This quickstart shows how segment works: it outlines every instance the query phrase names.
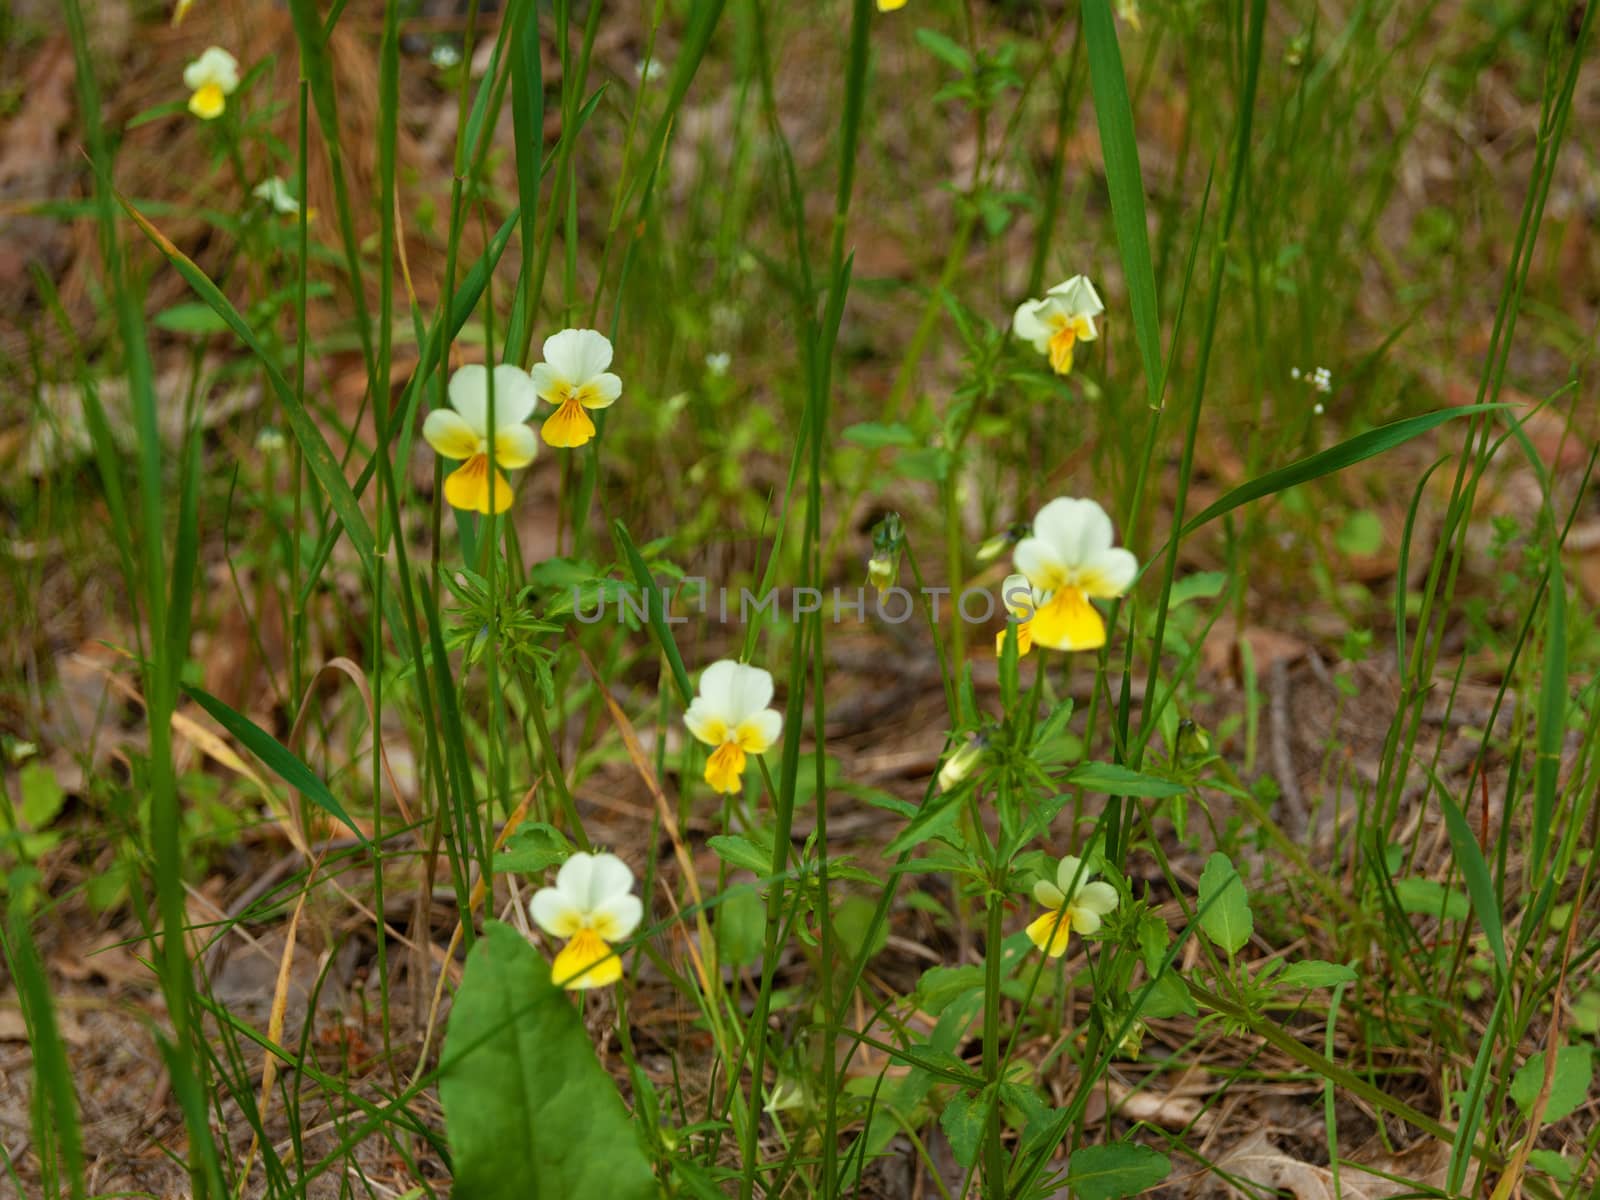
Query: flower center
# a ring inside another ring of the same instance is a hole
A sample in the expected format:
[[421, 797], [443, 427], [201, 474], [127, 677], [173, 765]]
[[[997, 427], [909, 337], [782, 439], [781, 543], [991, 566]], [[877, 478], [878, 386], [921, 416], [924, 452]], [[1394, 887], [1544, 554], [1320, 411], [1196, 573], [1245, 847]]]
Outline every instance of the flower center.
[[706, 781], [717, 792], [727, 794], [737, 793], [742, 785], [742, 776], [746, 763], [746, 752], [735, 740], [725, 742], [714, 751], [708, 760], [705, 772]]

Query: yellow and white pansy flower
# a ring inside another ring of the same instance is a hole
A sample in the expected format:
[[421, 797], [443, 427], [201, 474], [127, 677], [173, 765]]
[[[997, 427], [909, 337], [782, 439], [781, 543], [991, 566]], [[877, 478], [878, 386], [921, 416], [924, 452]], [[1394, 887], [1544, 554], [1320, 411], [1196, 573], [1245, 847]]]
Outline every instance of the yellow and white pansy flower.
[[1069, 651], [1097, 649], [1106, 642], [1106, 624], [1089, 599], [1114, 599], [1125, 594], [1139, 571], [1136, 558], [1126, 549], [1114, 547], [1112, 522], [1100, 504], [1088, 499], [1056, 498], [1045, 505], [1034, 520], [1032, 534], [1017, 544], [1013, 561], [1040, 600], [1029, 623], [1032, 645]]
[[1026, 301], [1017, 308], [1013, 321], [1013, 330], [1018, 337], [1030, 343], [1037, 352], [1047, 355], [1054, 373], [1065, 376], [1071, 372], [1075, 347], [1078, 342], [1095, 340], [1099, 334], [1094, 319], [1104, 312], [1104, 305], [1087, 276], [1077, 275], [1051, 288], [1044, 298]]
[[207, 48], [196, 60], [189, 63], [183, 72], [183, 82], [192, 93], [187, 107], [193, 115], [204, 120], [211, 120], [221, 115], [226, 105], [226, 98], [238, 88], [240, 80], [237, 60], [226, 50], [217, 46]]
[[614, 854], [577, 852], [567, 859], [559, 869], [554, 886], [540, 889], [530, 900], [530, 916], [547, 934], [569, 940], [552, 963], [551, 981], [570, 990], [607, 986], [620, 980], [623, 964], [611, 945], [628, 937], [642, 920], [643, 905], [632, 893], [634, 877], [628, 866]]
[[603, 334], [591, 329], [567, 329], [553, 335], [544, 342], [542, 352], [544, 361], [534, 366], [531, 372], [539, 397], [556, 408], [543, 422], [542, 435], [547, 444], [564, 449], [582, 446], [595, 436], [596, 428], [586, 410], [607, 408], [619, 398], [622, 388], [621, 378], [607, 370], [613, 358], [613, 346]]
[[704, 777], [713, 790], [727, 795], [739, 792], [748, 754], [763, 754], [778, 740], [782, 727], [782, 715], [768, 706], [774, 692], [773, 678], [766, 670], [729, 660], [720, 660], [707, 667], [700, 678], [699, 691], [684, 715], [685, 725], [697, 740], [715, 748], [707, 761]]
[[[1029, 583], [1027, 577], [1021, 574], [1012, 574], [1007, 576], [1002, 585], [1001, 594], [1002, 603], [1017, 624], [1018, 657], [1027, 656], [1032, 646], [1032, 619], [1039, 604], [1039, 598]], [[996, 653], [1003, 654], [1007, 630], [1003, 629], [997, 634]]]
[[1084, 867], [1078, 857], [1066, 856], [1058, 864], [1055, 882], [1040, 880], [1034, 885], [1033, 896], [1047, 911], [1029, 924], [1025, 932], [1035, 946], [1052, 958], [1061, 956], [1066, 950], [1071, 934], [1092, 935], [1100, 929], [1103, 917], [1117, 908], [1119, 898], [1115, 888], [1107, 882], [1090, 881], [1091, 871]]
[[488, 514], [504, 512], [512, 502], [510, 484], [497, 468], [516, 469], [530, 464], [537, 451], [537, 440], [526, 422], [536, 408], [537, 395], [528, 373], [513, 365], [503, 364], [494, 367], [494, 428], [492, 432], [496, 470], [491, 475], [488, 450], [490, 445], [489, 410], [490, 373], [483, 365], [471, 364], [456, 370], [448, 385], [449, 407], [430, 412], [423, 426], [424, 439], [442, 457], [464, 463], [444, 480], [444, 497], [454, 508]]

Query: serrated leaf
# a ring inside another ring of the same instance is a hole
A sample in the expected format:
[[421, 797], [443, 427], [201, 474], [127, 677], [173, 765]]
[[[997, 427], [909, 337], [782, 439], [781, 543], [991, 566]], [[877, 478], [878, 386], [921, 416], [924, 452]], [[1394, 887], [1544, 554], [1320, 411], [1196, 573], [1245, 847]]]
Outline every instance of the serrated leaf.
[[[1543, 1115], [1546, 1124], [1562, 1120], [1587, 1101], [1593, 1076], [1593, 1056], [1590, 1047], [1585, 1044], [1562, 1046], [1557, 1052], [1551, 1087]], [[1514, 1076], [1510, 1090], [1511, 1097], [1525, 1116], [1529, 1115], [1543, 1085], [1546, 1066], [1546, 1054], [1542, 1051], [1529, 1058]]]
[[452, 1154], [454, 1194], [474, 1200], [538, 1200], [590, 1195], [639, 1200], [657, 1197], [658, 1189], [635, 1128], [615, 1086], [598, 1061], [579, 1012], [566, 992], [551, 983], [548, 963], [518, 932], [502, 923], [490, 922], [468, 959], [461, 987], [455, 998], [444, 1045], [439, 1090]]
[[553, 826], [540, 822], [529, 822], [517, 827], [495, 859], [494, 871], [498, 873], [534, 874], [564, 862], [575, 850], [566, 836]]
[[976, 1162], [988, 1105], [988, 1092], [986, 1088], [981, 1094], [959, 1093], [947, 1103], [940, 1117], [940, 1125], [949, 1141], [957, 1162], [970, 1169]]
[[1358, 977], [1354, 969], [1346, 965], [1316, 960], [1307, 960], [1290, 964], [1276, 981], [1276, 986], [1283, 988], [1317, 989], [1334, 987], [1341, 983], [1354, 983]]
[[1153, 777], [1118, 764], [1093, 762], [1080, 765], [1068, 775], [1068, 783], [1089, 790], [1113, 795], [1162, 798], [1185, 794], [1188, 789], [1184, 785]]
[[1246, 945], [1253, 929], [1253, 919], [1245, 886], [1227, 855], [1217, 851], [1209, 858], [1199, 881], [1199, 924], [1212, 943], [1234, 955]]
[[1160, 1182], [1170, 1174], [1171, 1164], [1167, 1156], [1147, 1147], [1129, 1143], [1116, 1143], [1109, 1145], [1081, 1147], [1072, 1153], [1069, 1159], [1067, 1185], [1079, 1200], [1112, 1200], [1142, 1192]]

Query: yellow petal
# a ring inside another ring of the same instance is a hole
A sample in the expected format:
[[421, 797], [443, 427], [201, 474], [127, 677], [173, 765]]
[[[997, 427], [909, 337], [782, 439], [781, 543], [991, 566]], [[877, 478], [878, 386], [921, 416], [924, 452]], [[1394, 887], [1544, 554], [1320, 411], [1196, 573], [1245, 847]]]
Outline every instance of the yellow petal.
[[607, 986], [618, 981], [622, 974], [621, 959], [594, 930], [585, 928], [579, 930], [554, 959], [551, 972], [552, 982], [570, 990]]
[[222, 89], [217, 83], [207, 83], [194, 91], [188, 105], [189, 111], [198, 118], [205, 120], [214, 119], [225, 110], [225, 97]]
[[705, 770], [705, 779], [714, 791], [725, 794], [736, 794], [742, 789], [742, 776], [746, 763], [746, 753], [736, 742], [728, 741], [718, 748], [709, 758]]
[[1077, 334], [1072, 322], [1069, 321], [1053, 333], [1049, 342], [1049, 358], [1052, 369], [1058, 375], [1069, 375], [1072, 369], [1074, 351]]
[[[1019, 622], [1016, 626], [1018, 647], [1018, 658], [1025, 657], [1031, 649], [1033, 643], [1032, 620]], [[1007, 630], [1002, 629], [997, 635], [996, 648], [997, 656], [1003, 654]]]
[[1105, 644], [1106, 630], [1103, 619], [1079, 588], [1065, 588], [1056, 592], [1050, 601], [1037, 609], [1031, 623], [1032, 642], [1045, 648], [1071, 651], [1097, 649]]
[[569, 395], [555, 412], [548, 417], [543, 424], [541, 432], [546, 443], [559, 448], [574, 448], [586, 444], [596, 433], [595, 425], [576, 398]]
[[877, 0], [877, 5], [878, 11], [883, 12], [895, 11], [903, 7], [908, 0]]
[[475, 454], [444, 480], [444, 499], [454, 508], [488, 514], [491, 510], [491, 498], [493, 503], [492, 512], [499, 513], [506, 511], [511, 505], [512, 495], [509, 483], [503, 475], [496, 470], [491, 486], [488, 459], [486, 454]]
[[1036, 947], [1051, 957], [1060, 957], [1067, 948], [1072, 930], [1071, 914], [1058, 910], [1049, 910], [1026, 926], [1026, 934]]

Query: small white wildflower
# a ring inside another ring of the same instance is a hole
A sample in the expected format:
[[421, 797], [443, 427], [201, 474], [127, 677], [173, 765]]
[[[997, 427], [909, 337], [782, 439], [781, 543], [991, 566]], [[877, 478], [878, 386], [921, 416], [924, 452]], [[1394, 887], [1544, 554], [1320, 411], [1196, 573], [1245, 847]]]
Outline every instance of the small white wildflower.
[[1301, 379], [1301, 370], [1297, 366], [1291, 367], [1290, 374], [1292, 379], [1297, 380]]
[[258, 453], [265, 455], [272, 455], [282, 452], [287, 446], [286, 439], [283, 433], [275, 427], [268, 426], [259, 431], [255, 440], [255, 447]]
[[1316, 367], [1313, 379], [1313, 386], [1319, 391], [1325, 394], [1331, 392], [1331, 372], [1326, 367]]
[[276, 212], [285, 215], [297, 214], [300, 210], [299, 202], [283, 179], [275, 175], [263, 181], [253, 189], [252, 194], [255, 198], [264, 202]]
[[1325, 411], [1324, 405], [1320, 402], [1318, 402], [1313, 405], [1313, 413], [1317, 415], [1322, 415]]
[[440, 42], [433, 47], [430, 53], [430, 61], [435, 68], [441, 70], [448, 70], [458, 65], [461, 61], [461, 52], [454, 44], [447, 42]]
[[707, 354], [704, 361], [707, 371], [713, 376], [720, 377], [726, 375], [731, 364], [731, 355], [726, 352], [714, 352]]
[[635, 64], [635, 74], [642, 81], [654, 81], [660, 78], [665, 72], [665, 67], [659, 59], [651, 59], [647, 62], [641, 61]]

